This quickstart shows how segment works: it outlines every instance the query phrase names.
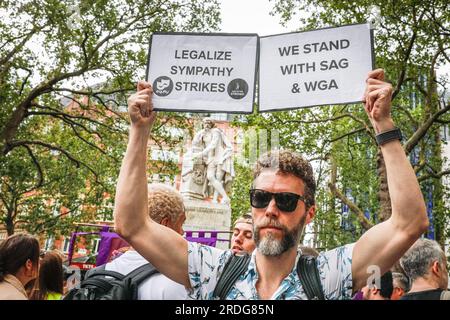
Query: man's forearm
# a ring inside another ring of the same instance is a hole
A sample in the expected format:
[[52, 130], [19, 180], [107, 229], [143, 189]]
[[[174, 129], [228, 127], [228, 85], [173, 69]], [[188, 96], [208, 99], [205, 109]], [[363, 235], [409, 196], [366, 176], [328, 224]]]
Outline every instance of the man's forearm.
[[425, 203], [419, 186], [417, 178], [400, 142], [401, 141], [395, 140], [387, 143], [381, 146], [381, 150], [385, 161], [389, 191], [392, 208], [392, 217], [396, 223], [403, 228], [406, 228], [412, 232], [421, 234], [427, 226], [427, 220]]
[[[377, 266], [382, 274], [389, 270], [392, 266], [420, 236], [426, 229], [428, 224], [425, 205], [416, 176], [399, 140], [393, 140], [385, 143], [380, 147], [383, 155], [386, 168], [388, 185], [391, 200], [392, 212], [390, 219], [376, 225], [363, 234], [355, 245], [352, 258], [353, 289], [357, 290], [368, 284], [369, 273], [369, 267]], [[395, 126], [391, 116], [392, 85], [384, 81], [384, 70], [376, 69], [368, 73], [366, 89], [364, 96], [364, 104], [365, 110], [372, 124], [376, 134], [392, 130]]]
[[149, 128], [136, 128], [132, 126], [130, 130], [129, 140], [126, 152], [120, 172], [116, 193], [114, 214], [116, 227], [123, 236], [127, 239], [127, 235], [134, 234], [137, 229], [142, 226], [148, 217], [148, 198], [147, 194], [148, 190], [146, 169], [147, 157], [147, 148]]
[[369, 275], [368, 267], [379, 266], [381, 274], [389, 270], [392, 266], [417, 239], [426, 230], [427, 224], [426, 210], [422, 195], [415, 175], [410, 163], [407, 158], [399, 140], [393, 140], [381, 146], [386, 168], [388, 184], [392, 208], [392, 214], [390, 219], [376, 225], [363, 234], [356, 244], [353, 254], [352, 269], [354, 291], [358, 290], [367, 284], [367, 279]]

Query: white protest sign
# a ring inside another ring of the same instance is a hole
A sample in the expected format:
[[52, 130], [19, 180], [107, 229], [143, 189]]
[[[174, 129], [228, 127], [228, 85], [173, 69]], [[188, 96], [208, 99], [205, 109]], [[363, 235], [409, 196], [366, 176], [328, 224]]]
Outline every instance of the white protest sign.
[[359, 24], [311, 31], [263, 37], [260, 40], [260, 71], [259, 94], [259, 110], [264, 111], [333, 104], [355, 103], [361, 101], [365, 90], [365, 82], [368, 72], [372, 70], [373, 62], [372, 37], [369, 24]]
[[256, 34], [204, 34], [182, 33], [156, 33], [152, 35], [147, 70], [147, 80], [153, 85], [153, 102], [155, 110], [198, 112], [219, 112], [252, 113], [255, 89], [256, 62], [258, 45], [258, 38]]

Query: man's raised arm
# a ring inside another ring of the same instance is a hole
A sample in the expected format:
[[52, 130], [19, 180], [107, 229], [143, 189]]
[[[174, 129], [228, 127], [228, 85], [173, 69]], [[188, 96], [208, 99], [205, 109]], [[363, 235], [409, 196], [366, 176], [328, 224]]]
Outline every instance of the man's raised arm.
[[148, 260], [163, 274], [186, 287], [190, 287], [188, 275], [187, 241], [174, 231], [151, 220], [148, 213], [147, 160], [147, 146], [150, 130], [156, 117], [151, 101], [152, 89], [149, 83], [139, 81], [137, 92], [128, 98], [128, 109], [131, 121], [128, 145], [121, 169], [117, 186], [114, 211], [115, 230], [130, 243], [132, 247]]
[[[428, 222], [424, 200], [416, 176], [399, 140], [391, 140], [380, 146], [386, 166], [388, 185], [391, 200], [392, 214], [389, 219], [373, 227], [364, 234], [355, 245], [353, 252], [352, 268], [353, 284], [354, 292], [367, 284], [368, 273], [369, 267], [378, 267], [381, 275], [388, 271], [392, 266], [422, 234], [427, 230]], [[390, 112], [391, 106], [392, 86], [384, 81], [384, 72], [381, 68], [369, 73], [365, 96], [365, 110], [377, 134], [391, 130], [395, 128]]]

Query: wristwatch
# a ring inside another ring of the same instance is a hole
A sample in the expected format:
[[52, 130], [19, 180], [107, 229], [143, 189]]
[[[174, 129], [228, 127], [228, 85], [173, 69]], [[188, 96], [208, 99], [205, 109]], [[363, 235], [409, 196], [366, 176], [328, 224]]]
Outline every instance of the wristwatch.
[[376, 135], [376, 140], [379, 146], [380, 146], [392, 140], [399, 140], [401, 141], [403, 137], [402, 136], [401, 130], [398, 128], [394, 128], [394, 129], [380, 133]]

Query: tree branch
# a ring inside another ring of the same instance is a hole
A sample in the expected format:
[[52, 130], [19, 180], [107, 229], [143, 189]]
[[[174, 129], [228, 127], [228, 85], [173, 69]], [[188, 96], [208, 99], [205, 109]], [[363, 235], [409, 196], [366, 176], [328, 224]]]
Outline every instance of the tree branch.
[[338, 198], [346, 205], [348, 206], [350, 210], [356, 214], [361, 224], [365, 230], [366, 230], [370, 229], [373, 225], [365, 216], [362, 210], [358, 208], [356, 204], [354, 203], [339, 191], [334, 184], [330, 182], [328, 185], [332, 193], [333, 194]]
[[422, 170], [424, 169], [426, 165], [425, 161], [422, 161], [419, 165], [414, 167], [414, 171], [416, 175]]
[[38, 180], [33, 187], [27, 190], [20, 193], [20, 195], [25, 194], [41, 187], [44, 181], [43, 172], [42, 168], [40, 164], [37, 159], [33, 153], [31, 149], [28, 145], [22, 145], [22, 147], [26, 148], [27, 151], [34, 164], [36, 167], [38, 174]]
[[1, 201], [2, 199], [3, 205], [6, 209], [8, 211], [10, 211], [10, 208], [9, 203], [7, 198], [5, 197], [3, 191], [2, 193], [1, 191], [0, 196]]
[[133, 88], [127, 89], [129, 88], [121, 89], [117, 89], [109, 91], [95, 91], [91, 90], [85, 91], [70, 89], [68, 88], [61, 87], [57, 88], [53, 88], [53, 91], [58, 92], [69, 92], [73, 94], [76, 94], [86, 96], [93, 96], [101, 94], [106, 95], [110, 95], [118, 93], [125, 93], [133, 90]]
[[407, 108], [406, 108], [402, 106], [398, 105], [394, 107], [396, 108], [403, 112], [407, 116], [411, 123], [415, 125], [417, 128], [419, 125], [419, 124], [415, 118], [412, 115]]
[[[120, 119], [126, 121], [126, 119], [123, 115], [116, 111], [110, 108], [100, 96], [101, 95], [109, 95], [117, 93], [125, 93], [133, 90], [134, 89], [123, 88], [125, 89], [120, 89], [109, 91], [96, 91], [98, 92], [90, 91], [79, 91], [66, 88], [57, 88], [59, 89], [54, 89], [54, 91], [66, 91], [71, 93], [74, 94], [84, 95], [90, 97], [95, 97], [106, 110], [114, 114], [115, 115]], [[72, 97], [71, 97], [64, 95], [63, 96], [71, 100], [76, 103], [80, 104], [80, 102]], [[107, 101], [111, 101], [114, 102], [117, 106], [121, 105], [116, 101], [111, 99]]]
[[[391, 100], [395, 100], [394, 99], [400, 91], [405, 78], [406, 72], [406, 64], [409, 58], [417, 36], [417, 32], [414, 30], [405, 54], [404, 58], [402, 62], [403, 67], [399, 77], [397, 81], [397, 83], [392, 95]], [[423, 15], [422, 13], [422, 16], [418, 19], [421, 19]]]
[[[40, 28], [34, 27], [33, 28], [28, 34], [22, 36], [24, 36], [24, 37], [20, 43], [18, 44], [12, 49], [2, 58], [0, 60], [0, 66], [2, 66], [6, 64], [17, 52], [19, 52], [30, 39], [39, 29]], [[4, 43], [11, 43], [8, 41]]]
[[[352, 119], [357, 122], [361, 123], [365, 128], [358, 129], [353, 132], [348, 133], [347, 135], [349, 135], [353, 134], [357, 132], [365, 130], [367, 132], [374, 142], [376, 142], [375, 136], [370, 128], [364, 120], [360, 119], [353, 115], [349, 113], [345, 113], [331, 118], [322, 119], [304, 120], [297, 120], [299, 119], [285, 121], [281, 119], [275, 115], [274, 116], [277, 120], [277, 122], [280, 122], [284, 124], [293, 123], [304, 123], [308, 124], [315, 123], [321, 123], [338, 120], [343, 118], [348, 117]], [[344, 135], [340, 137], [335, 139], [329, 140], [326, 141], [328, 142], [333, 142], [340, 139], [345, 137], [346, 135]]]
[[427, 90], [430, 94], [433, 90], [433, 86], [435, 85], [436, 80], [435, 71], [435, 67], [437, 60], [439, 56], [444, 50], [442, 46], [440, 45], [439, 44], [439, 48], [434, 55], [432, 59], [429, 71], [428, 82], [428, 86]]
[[119, 31], [115, 33], [109, 33], [106, 37], [99, 41], [92, 51], [88, 56], [88, 60], [92, 59], [94, 54], [108, 41], [112, 39], [116, 38], [121, 35], [128, 31], [131, 27], [134, 24], [147, 16], [150, 16], [163, 11], [159, 8], [155, 8], [152, 12], [148, 13], [145, 13], [139, 16], [132, 20], [127, 24]]
[[434, 5], [432, 5], [430, 9], [432, 10], [431, 20], [441, 29], [442, 29], [442, 33], [440, 33], [441, 35], [450, 36], [450, 29], [447, 28], [442, 25], [436, 18], [436, 14]]
[[[124, 121], [127, 121], [127, 119], [122, 115], [118, 112], [110, 108], [104, 101], [100, 96], [96, 95], [92, 95], [97, 99], [98, 99], [101, 105], [107, 110], [115, 115], [120, 119]], [[117, 105], [119, 105], [118, 103], [114, 101]]]
[[67, 118], [71, 118], [70, 117], [66, 117], [66, 113], [46, 112], [36, 112], [32, 111], [26, 113], [26, 116], [37, 115], [48, 115], [57, 118], [70, 125], [75, 125], [80, 127], [84, 130], [90, 134], [96, 134], [101, 138], [100, 134], [96, 132], [91, 130], [82, 124]]
[[[36, 225], [33, 231], [35, 231], [32, 233], [38, 233], [38, 231], [43, 232], [42, 226], [44, 226], [65, 216], [72, 213], [77, 211], [83, 204], [81, 201], [75, 208], [72, 208], [66, 212], [62, 213], [61, 213], [58, 215], [50, 218], [45, 221], [40, 223]], [[93, 189], [90, 189], [87, 194], [89, 196]]]
[[14, 221], [18, 214], [18, 205], [19, 195], [16, 197], [14, 197], [14, 205], [13, 207], [14, 209], [11, 216], [12, 220]]
[[428, 92], [424, 89], [418, 81], [416, 78], [414, 81], [415, 86], [419, 91], [420, 92], [421, 92], [424, 97], [428, 96]]
[[32, 74], [32, 71], [29, 69], [22, 66], [21, 69], [25, 70], [28, 73], [21, 85], [21, 87], [19, 91], [19, 96], [22, 95], [24, 89], [26, 84], [27, 84], [29, 78]]
[[304, 120], [294, 119], [296, 120], [289, 120], [289, 122], [294, 123], [308, 124], [317, 123], [321, 123], [338, 120], [344, 118], [348, 117], [358, 122], [363, 123], [364, 121], [360, 119], [349, 113], [345, 113], [331, 118], [322, 119]]
[[431, 178], [438, 179], [439, 179], [444, 176], [450, 174], [450, 169], [445, 170], [438, 172], [437, 172], [429, 165], [427, 165], [430, 169], [427, 174], [421, 175], [422, 176], [418, 177], [418, 181], [421, 182]]
[[450, 104], [445, 107], [446, 108], [441, 109], [432, 115], [424, 122], [422, 126], [418, 128], [415, 132], [405, 144], [404, 149], [407, 154], [409, 154], [417, 144], [426, 134], [429, 129], [438, 118], [445, 113], [450, 110]]
[[50, 92], [53, 85], [59, 81], [72, 77], [80, 75], [89, 70], [88, 66], [85, 65], [84, 67], [76, 71], [64, 74], [42, 83], [35, 88], [29, 93], [27, 97], [22, 100], [15, 109], [12, 114], [8, 121], [7, 120], [3, 130], [0, 134], [0, 141], [5, 142], [5, 147], [3, 151], [7, 150], [6, 146], [12, 139], [15, 135], [18, 128], [20, 124], [23, 120], [25, 118], [26, 112], [33, 100], [43, 93]]
[[341, 139], [349, 136], [366, 130], [366, 128], [359, 128], [347, 133], [337, 137], [330, 140], [324, 140], [328, 143], [331, 143], [337, 141]]
[[[111, 127], [103, 123], [89, 117], [73, 115], [68, 113], [62, 112], [57, 109], [50, 107], [44, 106], [37, 104], [33, 103], [32, 105], [37, 108], [44, 110], [49, 110], [52, 112], [39, 112], [33, 111], [27, 112], [27, 115], [48, 115], [56, 117], [64, 121], [65, 120], [70, 120], [68, 119], [62, 119], [59, 117], [74, 119], [84, 120], [103, 127], [115, 132], [119, 132], [121, 131], [111, 129]], [[83, 126], [83, 129], [88, 132], [92, 134], [93, 133], [100, 135], [98, 132], [89, 130]], [[81, 126], [81, 124], [77, 122], [73, 121], [71, 122]]]
[[52, 150], [58, 151], [65, 155], [70, 161], [74, 163], [77, 168], [80, 168], [80, 165], [84, 167], [94, 175], [96, 182], [104, 187], [102, 183], [99, 181], [97, 173], [89, 166], [82, 161], [78, 160], [67, 151], [60, 147], [49, 144], [41, 141], [35, 140], [23, 140], [19, 141], [12, 141], [6, 144], [6, 154], [11, 150], [17, 147], [25, 145], [38, 145], [46, 148]]
[[[103, 154], [109, 156], [106, 151], [105, 151], [96, 145], [87, 140], [81, 136], [77, 130], [76, 131], [75, 125], [71, 124], [69, 124], [71, 127], [76, 136], [81, 140], [93, 148], [94, 148]], [[118, 161], [116, 158], [112, 157], [114, 159], [117, 161]]]

